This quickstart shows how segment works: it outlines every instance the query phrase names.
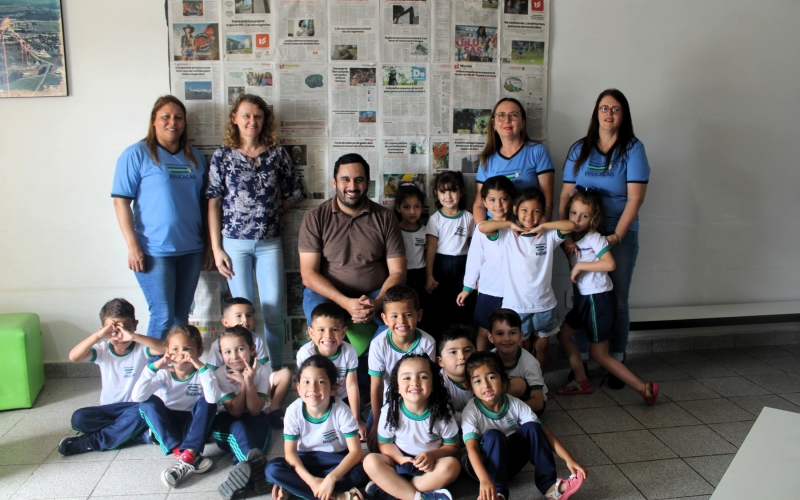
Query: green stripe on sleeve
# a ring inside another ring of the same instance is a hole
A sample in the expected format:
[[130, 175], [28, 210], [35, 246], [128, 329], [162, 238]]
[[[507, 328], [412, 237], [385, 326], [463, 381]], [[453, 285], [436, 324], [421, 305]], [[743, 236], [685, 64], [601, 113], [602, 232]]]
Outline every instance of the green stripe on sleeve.
[[392, 443], [394, 442], [394, 438], [390, 438], [384, 437], [379, 434], [377, 435], [378, 441], [379, 441], [383, 443]]
[[385, 372], [380, 372], [372, 370], [368, 370], [368, 374], [371, 376], [376, 377], [383, 377], [384, 373]]
[[543, 385], [529, 385], [528, 387], [531, 391], [534, 390], [543, 390]]
[[148, 364], [148, 367], [151, 371], [156, 372], [158, 371], [155, 367], [153, 363], [149, 363], [151, 364]]
[[563, 233], [559, 230], [557, 230], [557, 234], [559, 238], [564, 239], [566, 239], [570, 236], [571, 232]]
[[451, 438], [443, 438], [443, 443], [446, 444], [453, 444], [458, 442], [459, 441], [458, 436], [457, 434], [455, 437]]
[[478, 439], [478, 435], [475, 433], [468, 433], [463, 436], [463, 440], [465, 443], [470, 440], [476, 440]]
[[292, 441], [296, 441], [299, 440], [299, 435], [292, 435], [284, 434], [284, 440]]
[[354, 369], [347, 369], [346, 373], [356, 372], [357, 370], [357, 368], [352, 368]]
[[220, 403], [224, 403], [224, 402], [229, 400], [235, 398], [235, 394], [234, 393], [230, 393], [221, 397], [219, 401]]
[[93, 363], [96, 361], [97, 357], [97, 353], [95, 348], [93, 347], [90, 348], [91, 354], [92, 354], [90, 359], [88, 361], [89, 363]]
[[258, 392], [257, 391], [257, 395], [262, 398], [266, 400], [269, 399], [267, 394], [262, 393]]
[[597, 254], [597, 258], [600, 259], [606, 252], [610, 250], [610, 246], [606, 246]]
[[153, 357], [155, 356], [151, 351], [149, 347], [146, 347], [145, 350], [147, 356], [149, 357]]
[[352, 432], [343, 433], [343, 435], [346, 439], [349, 438], [354, 437], [358, 435], [358, 431], [357, 430]]
[[471, 288], [466, 286], [463, 286], [462, 291], [467, 292], [469, 294], [470, 294], [475, 290]]
[[259, 365], [265, 365], [269, 362], [269, 358], [267, 357], [268, 358], [259, 359], [258, 362]]

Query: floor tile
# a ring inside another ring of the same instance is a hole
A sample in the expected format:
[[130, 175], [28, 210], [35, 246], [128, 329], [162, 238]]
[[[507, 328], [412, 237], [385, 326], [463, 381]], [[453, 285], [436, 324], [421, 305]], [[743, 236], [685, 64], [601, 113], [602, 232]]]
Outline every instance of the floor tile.
[[[174, 490], [165, 498], [168, 500], [219, 500], [221, 495], [214, 491], [202, 492], [181, 492]], [[262, 498], [265, 500], [270, 500], [271, 496], [265, 495], [257, 498]], [[252, 499], [257, 497], [253, 496]]]
[[653, 406], [643, 405], [645, 404], [626, 406], [623, 407], [626, 411], [645, 427], [649, 429], [693, 425], [701, 424], [702, 423], [675, 403], [667, 402], [662, 403], [660, 402]]
[[40, 466], [36, 465], [10, 465], [6, 466], [0, 466], [0, 500], [7, 500], [19, 489], [36, 470]]
[[793, 354], [786, 356], [767, 357], [761, 358], [762, 361], [773, 366], [790, 373], [800, 373], [800, 356]]
[[791, 374], [783, 373], [778, 374], [769, 374], [747, 375], [746, 378], [762, 387], [775, 393], [795, 393], [800, 392], [800, 377]]
[[24, 464], [38, 465], [44, 462], [44, 461], [56, 447], [60, 438], [60, 434], [44, 434], [36, 436], [16, 436], [7, 434], [0, 438], [0, 465], [26, 465]]
[[692, 350], [694, 343], [694, 339], [691, 337], [668, 337], [670, 338], [653, 339], [652, 344], [652, 352], [657, 353], [679, 351], [684, 351], [689, 352]]
[[656, 356], [673, 365], [678, 363], [708, 361], [708, 358], [700, 351], [688, 350], [686, 351], [659, 352], [655, 352]]
[[4, 411], [0, 412], [0, 436], [4, 435], [4, 434], [20, 421], [30, 410], [24, 409], [22, 410], [16, 410]]
[[698, 426], [676, 427], [670, 428], [656, 429], [652, 430], [653, 434], [668, 446], [673, 451], [681, 457], [687, 457], [713, 455], [736, 452], [736, 448], [726, 440], [721, 437], [711, 429], [703, 424]]
[[45, 460], [44, 463], [71, 463], [94, 462], [111, 462], [118, 454], [120, 450], [112, 450], [101, 452], [91, 452], [68, 456], [62, 456], [56, 447]]
[[679, 380], [692, 378], [689, 375], [668, 364], [663, 365], [649, 366], [644, 365], [640, 366], [629, 366], [630, 370], [646, 382], [654, 381], [659, 382], [673, 380]]
[[659, 383], [659, 392], [668, 396], [671, 401], [677, 401], [700, 400], [705, 399], [720, 398], [720, 395], [699, 382], [694, 380], [669, 380]]
[[644, 427], [619, 406], [612, 407], [595, 408], [568, 410], [569, 416], [578, 423], [584, 431], [591, 434], [596, 433], [617, 432], [641, 429]]
[[786, 394], [780, 394], [780, 398], [781, 397], [791, 402], [796, 405], [800, 405], [800, 393], [790, 393]]
[[700, 494], [709, 494], [713, 492], [713, 487], [682, 460], [674, 459], [648, 462], [623, 464], [618, 466], [637, 488], [650, 500], [667, 499]]
[[719, 377], [725, 377], [737, 375], [734, 372], [715, 362], [708, 360], [690, 362], [674, 363], [673, 366], [696, 379], [702, 378]]
[[698, 381], [718, 393], [724, 397], [731, 397], [769, 394], [770, 392], [762, 387], [740, 376], [734, 376], [732, 377], [708, 378], [699, 378]]
[[743, 350], [738, 348], [732, 347], [733, 348], [711, 349], [705, 349], [698, 351], [707, 358], [715, 361], [729, 359], [729, 360], [736, 359], [752, 359], [752, 356]]
[[717, 399], [713, 400], [686, 401], [678, 403], [681, 407], [706, 424], [739, 421], [754, 420], [756, 417], [733, 403], [725, 399]]
[[740, 447], [753, 425], [755, 421], [744, 421], [740, 422], [729, 422], [713, 424], [709, 424], [709, 427], [719, 434], [735, 446]]
[[595, 390], [592, 394], [582, 395], [561, 396], [557, 395], [553, 396], [553, 399], [555, 399], [563, 409], [567, 410], [585, 408], [607, 407], [616, 406], [616, 403], [602, 391]]
[[673, 458], [678, 456], [659, 440], [650, 432], [650, 431], [649, 430], [634, 431], [593, 435], [592, 438], [605, 455], [615, 463], [622, 463]]
[[763, 358], [777, 356], [791, 356], [793, 353], [782, 346], [754, 346], [745, 348], [749, 355], [759, 358]]
[[[115, 461], [137, 460], [167, 460], [171, 462], [173, 456], [165, 456], [161, 450], [160, 445], [148, 444], [137, 444], [135, 445], [125, 446], [118, 451]], [[205, 446], [209, 447], [210, 445]]]
[[[603, 391], [619, 405], [633, 405], [640, 404], [645, 405], [645, 403], [638, 392], [627, 386], [621, 389], [612, 389], [604, 385], [601, 390]], [[660, 392], [658, 399], [659, 402], [669, 402], [670, 400], [667, 396]]]
[[755, 396], [749, 396], [728, 398], [729, 400], [751, 413], [757, 417], [765, 406], [768, 407], [798, 413], [800, 413], [800, 407], [777, 395], [759, 395]]
[[742, 333], [736, 334], [736, 347], [743, 347], [748, 349], [755, 346], [770, 346], [775, 344], [775, 337], [774, 332], [758, 332], [756, 333]]
[[[614, 465], [587, 467], [588, 477], [579, 491], [572, 497], [576, 500], [582, 499], [601, 500], [644, 500], [645, 498], [622, 472]], [[539, 496], [534, 498], [540, 499], [543, 497]]]
[[800, 344], [796, 344], [792, 345], [787, 345], [783, 346], [787, 351], [800, 355]]
[[576, 422], [568, 415], [566, 411], [551, 411], [548, 409], [540, 418], [543, 424], [549, 430], [555, 435], [559, 437], [580, 434], [584, 434], [584, 432]]
[[[91, 496], [90, 500], [155, 500], [164, 500], [167, 498], [167, 494], [166, 493], [162, 494], [154, 494], [136, 495], [114, 496]], [[217, 493], [217, 497], [215, 500], [219, 500], [219, 496]]]
[[109, 466], [110, 462], [86, 462], [82, 463], [56, 464], [43, 464], [34, 473], [19, 489], [13, 497], [15, 499], [30, 499], [53, 498], [53, 493], [57, 491], [60, 497], [85, 497], [89, 496]]
[[753, 358], [746, 359], [732, 359], [718, 360], [719, 363], [740, 375], [748, 376], [749, 375], [776, 373], [782, 373], [782, 370], [761, 360]]
[[721, 350], [731, 348], [735, 348], [736, 342], [735, 334], [725, 334], [723, 335], [711, 335], [694, 337], [694, 349], [705, 355], [710, 350]]
[[[563, 445], [578, 462], [585, 466], [604, 465], [611, 464], [611, 461], [588, 435], [575, 435], [571, 436], [557, 436]], [[560, 461], [560, 458], [556, 457], [557, 461]]]
[[684, 461], [688, 464], [714, 487], [716, 487], [733, 459], [735, 454], [721, 455], [685, 458]]
[[159, 494], [166, 493], [170, 490], [161, 482], [160, 473], [171, 464], [160, 460], [116, 460], [111, 463], [106, 472], [94, 490], [93, 494], [99, 496], [113, 496], [143, 494]]

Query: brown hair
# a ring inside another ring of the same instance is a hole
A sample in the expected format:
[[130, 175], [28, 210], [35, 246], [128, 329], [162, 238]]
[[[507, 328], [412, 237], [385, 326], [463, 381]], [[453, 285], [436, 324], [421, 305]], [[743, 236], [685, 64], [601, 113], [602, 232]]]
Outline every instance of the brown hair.
[[[506, 97], [499, 100], [492, 109], [492, 113], [490, 121], [490, 130], [487, 134], [486, 141], [484, 148], [479, 155], [480, 164], [485, 170], [488, 166], [488, 162], [489, 158], [499, 151], [499, 147], [502, 143], [499, 135], [494, 128], [494, 117], [497, 107], [504, 102], [513, 102], [519, 109], [522, 121], [527, 125], [527, 117], [525, 109], [519, 101], [513, 98]], [[521, 128], [521, 138], [524, 144], [534, 142], [527, 133], [526, 125]]]
[[200, 331], [194, 326], [185, 324], [181, 325], [180, 324], [172, 327], [168, 332], [164, 339], [164, 343], [167, 347], [171, 338], [177, 335], [184, 335], [194, 342], [198, 350], [198, 357], [203, 353], [203, 340]]
[[589, 207], [593, 212], [589, 227], [589, 232], [599, 232], [604, 235], [603, 226], [604, 212], [602, 202], [600, 195], [597, 191], [583, 190], [578, 190], [569, 199], [566, 205], [564, 213], [565, 218], [569, 221], [569, 212], [574, 201], [580, 201]]
[[274, 124], [274, 115], [264, 100], [259, 96], [252, 94], [241, 94], [232, 105], [223, 140], [223, 145], [234, 149], [241, 147], [241, 139], [238, 126], [233, 121], [233, 117], [238, 111], [239, 106], [245, 101], [259, 107], [264, 115], [264, 120], [259, 137], [258, 144], [268, 148], [272, 148], [277, 145], [277, 136]]
[[[148, 148], [150, 156], [154, 163], [158, 166], [158, 148], [159, 144], [155, 132], [154, 121], [159, 110], [166, 105], [170, 104], [174, 104], [181, 108], [184, 115], [184, 122], [186, 119], [186, 109], [184, 104], [177, 98], [171, 95], [164, 95], [157, 99], [151, 111], [147, 135], [144, 140]], [[184, 129], [179, 140], [179, 149], [183, 152], [185, 157], [196, 167], [198, 162], [192, 151], [188, 141], [188, 127], [184, 125]]]

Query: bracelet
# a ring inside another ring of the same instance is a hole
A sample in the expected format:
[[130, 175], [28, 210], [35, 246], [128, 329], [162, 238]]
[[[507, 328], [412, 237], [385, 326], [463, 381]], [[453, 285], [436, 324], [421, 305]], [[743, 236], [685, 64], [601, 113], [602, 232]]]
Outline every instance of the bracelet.
[[613, 235], [616, 236], [618, 241], [617, 242], [618, 244], [621, 243], [622, 237], [616, 232], [614, 232]]

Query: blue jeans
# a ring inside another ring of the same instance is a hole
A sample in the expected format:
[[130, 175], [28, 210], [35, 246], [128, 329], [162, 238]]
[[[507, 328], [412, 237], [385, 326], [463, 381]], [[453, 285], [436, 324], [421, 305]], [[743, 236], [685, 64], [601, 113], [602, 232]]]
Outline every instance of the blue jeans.
[[148, 304], [150, 318], [147, 332], [147, 336], [163, 339], [170, 328], [175, 325], [188, 323], [188, 317], [194, 297], [203, 263], [204, 255], [203, 251], [174, 257], [157, 257], [145, 255], [144, 272], [134, 272]]
[[[616, 298], [616, 317], [609, 343], [609, 353], [621, 355], [625, 352], [627, 345], [630, 328], [629, 295], [634, 270], [639, 250], [638, 231], [629, 231], [622, 241], [611, 249], [611, 253], [616, 262], [616, 269], [609, 273], [613, 286], [613, 292]], [[573, 337], [580, 349], [581, 353], [585, 354], [589, 352], [589, 343], [585, 332], [580, 332]]]
[[282, 242], [280, 238], [261, 240], [242, 240], [223, 238], [223, 248], [231, 259], [234, 275], [228, 282], [232, 297], [242, 297], [254, 302], [254, 273], [258, 286], [261, 312], [264, 320], [265, 338], [271, 365], [273, 371], [280, 369], [284, 362], [285, 328], [283, 312], [283, 305], [285, 290], [285, 283]]

